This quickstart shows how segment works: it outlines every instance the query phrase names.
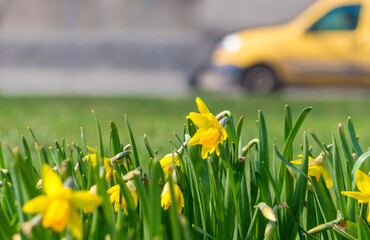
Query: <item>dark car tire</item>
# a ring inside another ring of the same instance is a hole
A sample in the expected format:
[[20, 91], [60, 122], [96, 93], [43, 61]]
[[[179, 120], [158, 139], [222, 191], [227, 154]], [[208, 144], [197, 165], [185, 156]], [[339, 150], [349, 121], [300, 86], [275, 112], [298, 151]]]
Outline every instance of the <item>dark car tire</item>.
[[281, 86], [279, 83], [275, 73], [274, 72], [271, 68], [265, 65], [256, 65], [246, 70], [242, 77], [242, 85], [246, 87], [249, 90], [255, 92], [267, 93], [275, 90]]
[[191, 72], [190, 76], [188, 76], [188, 84], [190, 87], [195, 89], [199, 87], [200, 83], [200, 79], [202, 75], [203, 74], [208, 70], [208, 66], [201, 66]]

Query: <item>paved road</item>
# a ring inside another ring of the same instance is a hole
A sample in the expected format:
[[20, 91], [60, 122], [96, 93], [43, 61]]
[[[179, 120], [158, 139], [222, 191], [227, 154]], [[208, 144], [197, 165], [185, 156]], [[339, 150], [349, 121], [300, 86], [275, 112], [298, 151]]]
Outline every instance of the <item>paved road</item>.
[[159, 95], [163, 94], [170, 95], [185, 93], [188, 91], [185, 76], [182, 72], [172, 71], [118, 71], [109, 69], [101, 70], [77, 71], [47, 70], [43, 69], [0, 69], [0, 94], [9, 95], [14, 95], [24, 94], [31, 95], [35, 94], [40, 95], [106, 95], [104, 96], [134, 95], [138, 94], [143, 95]]

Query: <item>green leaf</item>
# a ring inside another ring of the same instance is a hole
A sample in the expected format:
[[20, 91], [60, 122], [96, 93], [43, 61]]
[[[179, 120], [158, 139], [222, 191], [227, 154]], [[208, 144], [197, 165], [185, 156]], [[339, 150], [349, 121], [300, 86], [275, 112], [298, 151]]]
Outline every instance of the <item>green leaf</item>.
[[354, 128], [352, 119], [350, 118], [352, 117], [348, 117], [347, 124], [348, 122], [348, 130], [352, 144], [358, 156], [362, 155], [362, 153], [363, 153], [358, 141], [357, 138]]
[[343, 220], [338, 223], [333, 223], [333, 228], [337, 233], [346, 238], [352, 240], [356, 240], [358, 239], [358, 235], [357, 230], [358, 229], [357, 224], [349, 221], [348, 221]]
[[158, 184], [157, 184], [161, 176], [161, 167], [159, 161], [151, 164], [151, 177], [150, 194], [151, 204], [150, 208], [151, 214], [151, 222], [150, 224], [151, 228], [150, 233], [151, 231], [151, 240], [155, 237], [161, 237], [162, 233], [161, 228], [158, 227], [158, 223], [162, 222], [161, 221], [161, 211], [160, 198], [161, 194], [160, 189]]
[[258, 135], [259, 143], [258, 141], [259, 150], [258, 148], [259, 156], [258, 160], [256, 163], [256, 170], [261, 174], [262, 180], [262, 182], [263, 180], [267, 186], [268, 184], [267, 175], [265, 171], [262, 167], [262, 162], [265, 162], [267, 167], [269, 167], [269, 157], [268, 140], [267, 131], [264, 117], [262, 113], [263, 112], [259, 110], [258, 115], [258, 121], [259, 127]]
[[208, 233], [204, 231], [204, 230], [197, 226], [193, 224], [192, 226], [194, 230], [203, 235], [211, 239], [218, 239], [212, 236]]
[[236, 141], [236, 146], [238, 146], [241, 139], [241, 133], [243, 125], [244, 119], [244, 118], [245, 117], [241, 116], [238, 122], [237, 129], [236, 139], [237, 143]]
[[245, 240], [248, 240], [253, 238], [251, 237], [253, 233], [254, 228], [256, 223], [257, 215], [258, 217], [258, 211], [259, 213], [258, 209], [255, 209], [251, 222], [249, 226], [247, 234], [245, 238]]
[[2, 207], [0, 203], [0, 229], [3, 234], [6, 238], [7, 239], [12, 239], [12, 237], [16, 232], [16, 230], [13, 225], [12, 227], [7, 220], [7, 219], [3, 210], [3, 205]]
[[150, 145], [148, 141], [147, 136], [148, 135], [144, 134], [144, 142], [150, 158], [154, 158], [156, 156]]
[[136, 210], [135, 204], [129, 189], [127, 188], [126, 184], [122, 179], [118, 172], [114, 172], [115, 178], [120, 187], [120, 190], [124, 198], [127, 208], [128, 215], [130, 218], [130, 226], [137, 228], [139, 227], [139, 217]]
[[300, 128], [308, 114], [312, 109], [312, 107], [306, 107], [301, 113], [289, 134], [285, 142], [282, 153], [282, 156], [287, 157], [288, 154], [291, 150], [292, 145], [293, 141], [297, 134]]
[[115, 155], [121, 152], [122, 151], [121, 146], [118, 130], [115, 123], [112, 121], [110, 121], [110, 130], [111, 128], [110, 134], [110, 138], [111, 146], [113, 151], [113, 155]]
[[98, 170], [99, 172], [100, 166], [104, 165], [102, 163], [104, 159], [104, 148], [103, 141], [102, 137], [100, 124], [94, 111], [93, 109], [92, 111], [93, 115], [96, 122], [97, 131], [98, 139], [98, 146], [97, 163], [95, 168], [97, 173]]
[[129, 123], [128, 117], [125, 115], [126, 124], [127, 126], [130, 140], [130, 144], [133, 155], [133, 164], [135, 169], [140, 166], [140, 164], [137, 149], [135, 141], [131, 127]]
[[312, 183], [312, 180], [303, 172], [297, 168], [292, 164], [285, 159], [279, 152], [276, 146], [275, 147], [275, 151], [280, 160], [284, 162], [286, 165], [303, 175], [308, 181]]
[[358, 240], [369, 240], [370, 238], [370, 231], [369, 227], [363, 218], [359, 217], [358, 226]]
[[349, 162], [351, 168], [353, 167], [354, 163], [354, 159], [351, 153], [346, 137], [344, 131], [343, 125], [340, 123], [338, 127], [339, 129], [340, 138], [342, 143], [342, 149], [345, 156]]
[[362, 164], [370, 157], [370, 151], [368, 151], [364, 153], [358, 158], [353, 166], [351, 173], [352, 181], [352, 190], [355, 190], [355, 174], [357, 170], [361, 168]]

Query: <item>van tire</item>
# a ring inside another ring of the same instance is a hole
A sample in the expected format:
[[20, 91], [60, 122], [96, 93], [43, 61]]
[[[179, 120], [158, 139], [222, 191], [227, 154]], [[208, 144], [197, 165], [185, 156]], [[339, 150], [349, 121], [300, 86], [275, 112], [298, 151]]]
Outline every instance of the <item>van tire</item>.
[[242, 85], [251, 91], [256, 92], [266, 93], [271, 92], [277, 89], [280, 85], [274, 72], [271, 68], [265, 65], [256, 65], [246, 70], [242, 78]]

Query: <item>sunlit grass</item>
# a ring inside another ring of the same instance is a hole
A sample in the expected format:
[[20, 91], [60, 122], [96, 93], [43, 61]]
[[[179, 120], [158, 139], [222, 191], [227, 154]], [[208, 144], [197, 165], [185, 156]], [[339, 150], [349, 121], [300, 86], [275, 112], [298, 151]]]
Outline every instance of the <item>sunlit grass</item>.
[[[104, 98], [82, 97], [0, 97], [0, 141], [7, 142], [10, 146], [19, 145], [20, 135], [25, 135], [26, 139], [31, 139], [27, 126], [33, 130], [39, 142], [46, 146], [53, 145], [55, 140], [60, 140], [65, 136], [67, 141], [80, 143], [80, 127], [83, 126], [87, 143], [93, 146], [97, 146], [95, 124], [90, 110], [94, 109], [101, 122], [102, 126], [109, 126], [109, 121], [114, 121], [120, 130], [120, 134], [123, 142], [128, 142], [128, 135], [125, 129], [124, 117], [125, 113], [130, 120], [139, 149], [139, 155], [148, 157], [144, 150], [143, 135], [147, 134], [148, 139], [153, 140], [153, 148], [158, 149], [159, 153], [165, 155], [170, 149], [169, 139], [175, 140], [173, 133], [182, 134], [186, 116], [188, 112], [194, 111], [194, 96], [182, 97], [177, 98], [173, 97], [167, 98], [124, 97]], [[302, 126], [302, 131], [311, 129], [319, 133], [324, 133], [320, 138], [326, 142], [331, 140], [331, 132], [337, 135], [338, 123], [346, 124], [347, 117], [351, 116], [357, 131], [360, 135], [360, 144], [370, 142], [370, 133], [368, 129], [368, 120], [370, 116], [370, 98], [365, 96], [354, 98], [348, 97], [344, 99], [332, 98], [311, 99], [297, 95], [286, 96], [282, 95], [240, 95], [233, 97], [211, 94], [200, 96], [209, 104], [212, 112], [219, 112], [225, 109], [231, 110], [236, 120], [241, 116], [245, 116], [245, 124], [243, 136], [245, 140], [255, 135], [255, 122], [257, 118], [257, 111], [262, 110], [265, 116], [271, 144], [275, 136], [280, 146], [282, 142], [283, 132], [282, 126], [284, 118], [283, 108], [285, 104], [289, 104], [296, 116], [303, 107], [312, 106], [312, 111]], [[104, 140], [108, 144], [108, 132], [106, 128], [102, 128]]]

